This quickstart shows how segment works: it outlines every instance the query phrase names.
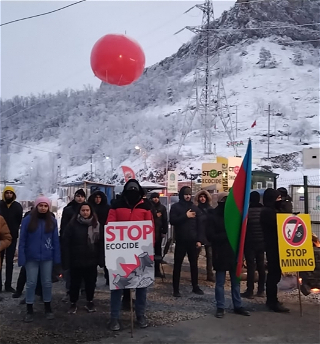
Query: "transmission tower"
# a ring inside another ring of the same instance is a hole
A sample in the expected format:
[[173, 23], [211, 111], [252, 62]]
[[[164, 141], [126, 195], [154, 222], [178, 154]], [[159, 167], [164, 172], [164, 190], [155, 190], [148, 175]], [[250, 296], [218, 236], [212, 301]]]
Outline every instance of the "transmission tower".
[[[234, 141], [232, 126], [227, 99], [219, 66], [218, 69], [218, 76], [216, 85], [214, 85], [213, 67], [219, 63], [219, 42], [218, 38], [214, 36], [213, 32], [210, 28], [210, 23], [214, 21], [214, 14], [213, 5], [211, 0], [206, 0], [204, 4], [195, 5], [187, 11], [185, 13], [196, 7], [203, 12], [202, 25], [199, 27], [192, 27], [188, 26], [185, 28], [199, 35], [196, 52], [197, 63], [195, 69], [192, 95], [189, 99], [185, 113], [181, 136], [178, 147], [178, 154], [192, 128], [195, 117], [200, 116], [201, 130], [203, 144], [204, 154], [212, 154], [212, 140], [213, 134], [212, 130], [216, 128], [216, 121], [219, 116], [230, 140]], [[182, 32], [183, 29], [176, 33]]]

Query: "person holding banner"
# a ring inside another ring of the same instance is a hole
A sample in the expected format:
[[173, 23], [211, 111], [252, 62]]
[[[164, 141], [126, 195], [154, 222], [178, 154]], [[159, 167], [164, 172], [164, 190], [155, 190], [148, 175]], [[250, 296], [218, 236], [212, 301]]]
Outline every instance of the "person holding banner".
[[203, 241], [203, 230], [200, 210], [195, 206], [191, 200], [191, 196], [192, 192], [190, 187], [185, 186], [181, 188], [179, 195], [179, 202], [172, 205], [170, 212], [170, 222], [174, 227], [176, 239], [176, 243], [174, 255], [173, 284], [173, 297], [181, 297], [179, 289], [181, 270], [182, 264], [185, 256], [187, 253], [190, 265], [191, 277], [193, 289], [192, 290], [194, 294], [203, 295], [204, 293], [200, 288], [198, 284], [198, 256], [197, 251], [201, 246], [201, 241]]
[[281, 270], [279, 258], [278, 233], [277, 232], [277, 213], [281, 213], [282, 201], [281, 194], [279, 191], [269, 188], [265, 190], [263, 197], [263, 206], [260, 217], [260, 221], [264, 234], [265, 245], [266, 251], [268, 271], [266, 285], [266, 293], [267, 299], [266, 304], [269, 309], [278, 312], [283, 312], [281, 313], [289, 312], [289, 309], [283, 306], [279, 301], [277, 297], [277, 286], [281, 279]]
[[[112, 222], [143, 221], [149, 220], [153, 221], [153, 215], [152, 215], [150, 203], [144, 199], [144, 192], [138, 181], [134, 179], [130, 179], [124, 186], [124, 188], [120, 198], [112, 204], [106, 224]], [[111, 290], [111, 319], [109, 325], [110, 330], [115, 331], [119, 331], [121, 327], [119, 322], [121, 306], [121, 298], [124, 292], [131, 290], [129, 289], [118, 289], [114, 290]], [[148, 326], [145, 314], [147, 295], [147, 288], [136, 288], [136, 294], [135, 309], [137, 322], [140, 328], [145, 328]]]
[[97, 277], [97, 266], [104, 267], [103, 233], [96, 215], [93, 210], [92, 206], [88, 203], [84, 202], [79, 207], [77, 212], [70, 222], [65, 230], [62, 240], [63, 262], [63, 268], [70, 271], [70, 306], [69, 313], [74, 315], [77, 311], [77, 304], [82, 280], [84, 280], [87, 302], [85, 309], [89, 312], [95, 312], [93, 301]]

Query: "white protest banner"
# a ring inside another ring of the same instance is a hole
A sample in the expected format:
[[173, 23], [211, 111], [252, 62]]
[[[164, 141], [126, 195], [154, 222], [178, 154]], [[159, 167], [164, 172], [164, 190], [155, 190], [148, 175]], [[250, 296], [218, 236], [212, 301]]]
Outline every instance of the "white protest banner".
[[168, 176], [167, 189], [167, 193], [173, 194], [174, 193], [178, 193], [178, 173], [175, 171], [168, 171]]
[[154, 229], [152, 221], [129, 221], [127, 222], [109, 222], [105, 227], [105, 262], [109, 272], [110, 290], [143, 288], [151, 285], [154, 281]]

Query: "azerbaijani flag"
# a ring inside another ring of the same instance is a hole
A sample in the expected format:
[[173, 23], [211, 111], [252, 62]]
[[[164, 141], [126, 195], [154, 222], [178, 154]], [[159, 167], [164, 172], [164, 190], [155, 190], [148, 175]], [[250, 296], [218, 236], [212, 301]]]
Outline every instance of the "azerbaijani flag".
[[237, 259], [236, 266], [236, 275], [238, 279], [240, 279], [242, 268], [244, 247], [246, 231], [248, 212], [250, 195], [251, 185], [252, 161], [252, 149], [251, 140], [249, 139], [247, 150], [241, 166], [226, 201], [224, 216], [227, 235], [231, 246]]

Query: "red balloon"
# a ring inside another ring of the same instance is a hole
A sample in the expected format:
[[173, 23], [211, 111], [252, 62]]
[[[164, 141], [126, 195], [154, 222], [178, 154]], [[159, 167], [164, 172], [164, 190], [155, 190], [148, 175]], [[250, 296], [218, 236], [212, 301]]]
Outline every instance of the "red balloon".
[[143, 50], [137, 42], [130, 38], [124, 35], [114, 34], [108, 34], [99, 39], [92, 48], [91, 55], [91, 67], [96, 77], [105, 82], [111, 84], [121, 86], [130, 84], [137, 80], [140, 77], [144, 70], [145, 64], [145, 56]]

